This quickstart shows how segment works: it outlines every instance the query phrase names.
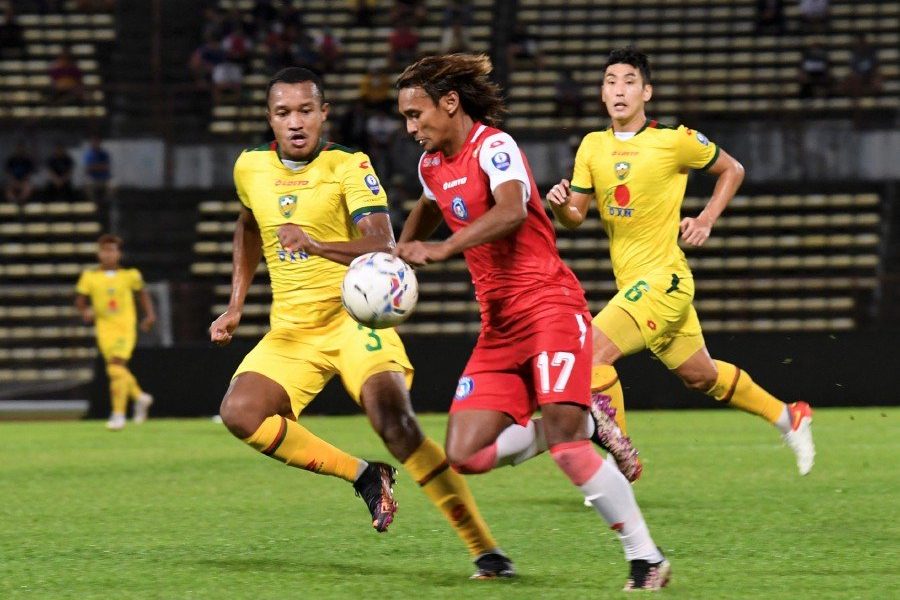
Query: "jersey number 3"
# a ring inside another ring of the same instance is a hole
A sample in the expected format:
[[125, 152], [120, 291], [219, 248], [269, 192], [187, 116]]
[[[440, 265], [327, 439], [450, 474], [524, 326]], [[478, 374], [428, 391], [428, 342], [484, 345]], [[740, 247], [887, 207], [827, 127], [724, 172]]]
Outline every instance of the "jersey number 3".
[[549, 358], [548, 353], [545, 351], [540, 353], [537, 359], [537, 366], [539, 371], [541, 392], [546, 394], [550, 392], [550, 366], [561, 368], [553, 386], [553, 392], [563, 392], [566, 388], [569, 379], [575, 362], [575, 354], [568, 352], [555, 352], [552, 359]]

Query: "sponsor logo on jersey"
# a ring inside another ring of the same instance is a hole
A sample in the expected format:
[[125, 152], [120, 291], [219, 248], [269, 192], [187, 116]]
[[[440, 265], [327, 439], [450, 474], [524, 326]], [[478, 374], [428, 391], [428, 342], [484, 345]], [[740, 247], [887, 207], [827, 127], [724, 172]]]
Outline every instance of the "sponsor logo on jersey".
[[440, 157], [435, 156], [433, 157], [425, 157], [422, 162], [422, 168], [431, 167], [436, 167], [441, 164]]
[[363, 161], [359, 164], [359, 168], [362, 169], [368, 169], [369, 167], [370, 166], [368, 161]]
[[458, 219], [463, 220], [468, 220], [468, 213], [467, 208], [463, 199], [461, 196], [455, 196], [451, 203], [451, 209], [453, 213]]
[[464, 185], [467, 181], [467, 177], [463, 177], [447, 182], [443, 183], [443, 190], [447, 190], [460, 185]]
[[505, 142], [504, 140], [500, 139], [499, 139], [492, 142], [489, 147], [492, 149], [500, 146], [504, 144]]
[[278, 205], [280, 213], [286, 218], [291, 217], [295, 210], [297, 205], [297, 199], [296, 195], [290, 194], [283, 195], [278, 198]]
[[377, 195], [380, 191], [380, 186], [377, 177], [373, 174], [369, 173], [364, 178], [364, 183], [373, 194], [373, 195]]
[[293, 180], [277, 179], [273, 182], [276, 187], [283, 186], [290, 186], [301, 187], [305, 186], [310, 182], [307, 180]]
[[640, 153], [637, 151], [624, 151], [616, 150], [612, 152], [612, 156], [636, 156]]
[[699, 142], [704, 146], [708, 146], [709, 142], [708, 138], [703, 134], [699, 132], [697, 132], [696, 137]]
[[627, 207], [630, 202], [630, 191], [626, 184], [620, 184], [606, 193], [606, 200], [605, 204], [608, 215], [614, 217], [624, 217], [628, 218], [632, 217], [634, 209]]
[[504, 171], [510, 167], [510, 157], [507, 153], [503, 152], [499, 152], [494, 154], [491, 160], [494, 166], [499, 170]]
[[459, 379], [454, 398], [457, 401], [462, 400], [469, 396], [474, 389], [474, 380], [470, 377], [464, 376]]
[[625, 161], [619, 161], [614, 165], [616, 175], [619, 180], [624, 180], [630, 172], [630, 163]]

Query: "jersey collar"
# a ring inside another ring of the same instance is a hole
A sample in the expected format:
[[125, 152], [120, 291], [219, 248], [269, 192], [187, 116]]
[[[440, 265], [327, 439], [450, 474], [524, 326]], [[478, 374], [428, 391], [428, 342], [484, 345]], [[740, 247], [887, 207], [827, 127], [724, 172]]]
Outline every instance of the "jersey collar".
[[275, 151], [275, 159], [278, 166], [283, 169], [293, 173], [298, 172], [308, 166], [319, 156], [321, 152], [330, 148], [334, 144], [321, 137], [318, 144], [312, 155], [305, 161], [295, 161], [298, 162], [303, 162], [302, 166], [296, 171], [289, 168], [283, 163], [279, 145], [274, 139], [270, 144], [270, 150]]
[[[635, 136], [630, 139], [632, 139], [641, 133], [646, 129], [654, 129], [658, 128], [658, 120], [647, 117], [644, 124], [639, 130], [635, 132]], [[615, 132], [611, 123], [607, 129], [614, 138], [615, 136]]]

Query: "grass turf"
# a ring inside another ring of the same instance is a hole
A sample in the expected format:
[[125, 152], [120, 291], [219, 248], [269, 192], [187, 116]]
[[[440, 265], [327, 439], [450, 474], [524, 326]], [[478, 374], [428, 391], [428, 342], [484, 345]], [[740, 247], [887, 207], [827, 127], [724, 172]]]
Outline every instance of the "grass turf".
[[[462, 544], [402, 469], [395, 490], [401, 509], [389, 533], [379, 535], [370, 527], [367, 510], [346, 482], [286, 467], [256, 454], [209, 420], [153, 420], [117, 433], [107, 433], [100, 422], [0, 423], [0, 594], [1, 598], [424, 598], [569, 598], [618, 594], [628, 572], [617, 541], [547, 456], [468, 480], [497, 539], [516, 562], [520, 576], [510, 581], [468, 581], [472, 566]], [[634, 490], [653, 534], [673, 564], [674, 578], [666, 598], [900, 598], [900, 408], [818, 410], [814, 427], [818, 450], [816, 466], [808, 477], [798, 477], [792, 455], [771, 427], [734, 411], [633, 412], [629, 417], [631, 432], [644, 456], [646, 472]], [[307, 417], [303, 424], [332, 443], [365, 458], [390, 459], [363, 417]], [[423, 426], [434, 438], [443, 439], [444, 416], [424, 415]]]

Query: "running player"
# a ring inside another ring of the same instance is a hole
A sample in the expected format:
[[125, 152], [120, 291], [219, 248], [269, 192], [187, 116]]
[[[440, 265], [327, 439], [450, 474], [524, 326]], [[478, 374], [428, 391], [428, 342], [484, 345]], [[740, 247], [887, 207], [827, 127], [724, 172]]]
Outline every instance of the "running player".
[[136, 268], [121, 268], [123, 240], [107, 233], [98, 239], [98, 268], [83, 271], [77, 282], [75, 305], [85, 323], [94, 323], [97, 342], [105, 361], [110, 384], [112, 411], [106, 426], [110, 431], [118, 431], [124, 428], [126, 421], [126, 412], [129, 399], [133, 401], [133, 422], [139, 424], [146, 421], [149, 408], [153, 401], [152, 396], [142, 390], [134, 376], [127, 367], [135, 345], [137, 318], [134, 299], [134, 294], [138, 292], [144, 316], [140, 324], [141, 331], [150, 331], [156, 320], [155, 310], [151, 297], [145, 288], [141, 274]]
[[[574, 229], [584, 221], [591, 199], [596, 196], [603, 226], [610, 240], [610, 253], [619, 292], [593, 320], [594, 350], [591, 383], [594, 411], [608, 404], [615, 408], [619, 427], [625, 432], [623, 391], [613, 364], [620, 358], [648, 348], [689, 387], [736, 408], [759, 416], [776, 426], [795, 455], [800, 475], [806, 475], [813, 466], [815, 451], [811, 431], [812, 411], [806, 402], [783, 403], [754, 382], [747, 372], [727, 362], [712, 359], [705, 345], [698, 317], [693, 305], [694, 279], [677, 241], [679, 229], [684, 243], [700, 247], [708, 238], [715, 223], [741, 184], [745, 172], [742, 165], [701, 133], [682, 126], [671, 128], [646, 117], [645, 105], [653, 95], [647, 56], [630, 48], [614, 50], [606, 61], [601, 97], [612, 119], [611, 128], [586, 135], [578, 150], [571, 184], [564, 179], [546, 194], [552, 210], [563, 225]], [[697, 216], [678, 220], [690, 169], [700, 169], [717, 177], [716, 187], [704, 210]]]
[[[625, 589], [658, 589], [668, 582], [670, 566], [651, 538], [627, 479], [592, 448], [585, 425], [589, 421], [591, 342], [587, 304], [579, 282], [558, 256], [552, 225], [545, 212], [527, 161], [511, 136], [495, 127], [504, 110], [499, 88], [488, 79], [492, 64], [486, 56], [456, 54], [424, 58], [406, 69], [398, 78], [399, 106], [409, 132], [424, 149], [418, 168], [424, 192], [403, 227], [397, 250], [400, 257], [419, 267], [463, 253], [473, 280], [482, 315], [482, 329], [475, 348], [459, 382], [450, 410], [446, 447], [451, 466], [463, 473], [480, 473], [534, 454], [537, 437], [543, 437], [554, 460], [620, 537], [631, 571]], [[444, 241], [425, 242], [443, 219], [454, 233]], [[532, 413], [541, 407], [543, 436], [536, 435]]]
[[228, 309], [209, 327], [212, 342], [227, 345], [241, 319], [246, 294], [262, 254], [266, 261], [272, 285], [271, 329], [240, 364], [220, 407], [224, 424], [237, 437], [264, 454], [298, 468], [343, 479], [353, 484], [368, 506], [376, 531], [386, 531], [397, 509], [392, 490], [395, 469], [386, 464], [361, 460], [325, 442], [297, 422], [299, 415], [335, 374], [339, 374], [348, 393], [358, 402], [394, 457], [398, 459], [463, 539], [476, 562], [475, 579], [514, 575], [513, 564], [499, 549], [479, 512], [465, 480], [450, 468], [442, 448], [423, 433], [415, 417], [407, 390], [414, 372], [395, 330], [371, 330], [355, 323], [341, 306], [340, 285], [348, 264], [357, 256], [372, 251], [393, 251], [394, 243], [385, 194], [366, 154], [324, 141], [322, 128], [329, 112], [321, 79], [306, 68], [287, 68], [274, 75], [267, 88], [267, 116], [276, 141], [242, 153], [234, 166], [235, 187], [242, 205], [234, 234], [232, 291]]

